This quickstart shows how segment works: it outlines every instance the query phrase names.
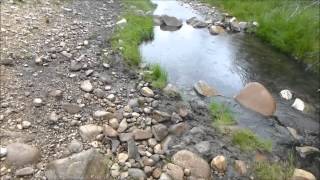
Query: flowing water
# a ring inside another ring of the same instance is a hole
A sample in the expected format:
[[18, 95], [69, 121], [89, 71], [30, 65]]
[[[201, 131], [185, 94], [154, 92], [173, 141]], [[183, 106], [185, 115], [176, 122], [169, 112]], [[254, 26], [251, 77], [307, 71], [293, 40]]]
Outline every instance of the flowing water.
[[[192, 90], [193, 84], [202, 79], [212, 86], [225, 96], [230, 98], [214, 98], [220, 101], [227, 103], [234, 113], [239, 126], [250, 128], [260, 135], [268, 138], [275, 139], [283, 133], [284, 129], [274, 128], [274, 121], [247, 110], [242, 107], [231, 98], [236, 94], [249, 82], [256, 81], [262, 83], [271, 92], [277, 103], [277, 110], [276, 115], [283, 124], [297, 129], [300, 133], [307, 132], [319, 133], [319, 116], [316, 114], [319, 109], [319, 83], [315, 75], [305, 72], [303, 67], [291, 59], [275, 50], [251, 35], [241, 33], [212, 36], [206, 28], [202, 29], [196, 29], [186, 24], [186, 20], [192, 17], [196, 17], [203, 20], [204, 16], [187, 5], [176, 1], [170, 1], [153, 1], [158, 6], [154, 12], [155, 15], [167, 15], [176, 17], [183, 20], [184, 24], [178, 31], [164, 31], [158, 26], [154, 26], [154, 40], [141, 45], [141, 53], [144, 61], [148, 63], [158, 63], [168, 72], [169, 82], [175, 85], [188, 95], [195, 96]], [[279, 93], [283, 89], [289, 89], [293, 91], [295, 95], [313, 106], [315, 110], [306, 113], [295, 110], [291, 106], [293, 101], [287, 101], [280, 98]]]

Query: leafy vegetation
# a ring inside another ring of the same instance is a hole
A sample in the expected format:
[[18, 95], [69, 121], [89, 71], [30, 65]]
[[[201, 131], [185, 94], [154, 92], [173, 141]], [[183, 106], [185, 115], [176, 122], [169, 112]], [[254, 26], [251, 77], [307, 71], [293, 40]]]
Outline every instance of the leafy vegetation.
[[320, 48], [320, 12], [319, 10], [320, 2], [315, 0], [257, 0], [202, 0], [205, 2], [218, 6], [242, 20], [249, 21], [256, 21], [260, 24], [257, 30], [257, 36], [270, 43], [280, 50], [302, 60], [304, 62], [313, 65], [312, 69], [316, 72], [320, 73], [320, 64], [319, 60]]
[[144, 41], [151, 40], [153, 37], [153, 20], [151, 16], [143, 16], [139, 15], [129, 8], [133, 6], [137, 9], [146, 11], [147, 10], [152, 10], [153, 6], [149, 0], [142, 0], [136, 1], [128, 0], [124, 0], [124, 4], [126, 5], [126, 11], [123, 16], [127, 20], [127, 24], [122, 28], [118, 27], [111, 41], [113, 49], [119, 49], [121, 52], [124, 58], [129, 64], [134, 65], [138, 65], [141, 60], [141, 56], [139, 50], [139, 45]]
[[220, 126], [221, 125], [225, 126], [232, 125], [236, 124], [236, 123], [231, 112], [228, 108], [228, 107], [223, 104], [220, 104], [216, 102], [211, 102], [209, 109], [210, 109], [211, 115], [214, 122], [213, 124], [216, 126]]
[[295, 166], [294, 167], [293, 157], [291, 153], [289, 156], [289, 160], [285, 162], [281, 162], [273, 163], [262, 161], [264, 162], [256, 162], [253, 169], [254, 171], [254, 173], [257, 179], [264, 180], [280, 180], [278, 179], [285, 180], [290, 180], [291, 176], [292, 177]]
[[272, 148], [272, 142], [269, 140], [264, 140], [256, 136], [251, 130], [247, 129], [242, 129], [244, 130], [239, 130], [234, 132], [232, 135], [232, 143], [236, 145], [239, 145], [240, 149], [240, 150], [245, 151], [266, 150], [265, 151], [271, 152]]
[[153, 64], [155, 65], [151, 65], [150, 69], [150, 73], [146, 74], [145, 78], [146, 78], [147, 81], [151, 82], [151, 83], [153, 87], [161, 89], [165, 87], [167, 83], [167, 75], [166, 71], [163, 70], [159, 64]]

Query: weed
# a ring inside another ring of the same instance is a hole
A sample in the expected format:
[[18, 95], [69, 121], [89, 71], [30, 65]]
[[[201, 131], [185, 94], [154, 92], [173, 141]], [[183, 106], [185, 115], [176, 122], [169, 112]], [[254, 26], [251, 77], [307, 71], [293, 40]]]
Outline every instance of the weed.
[[211, 102], [209, 109], [210, 109], [211, 115], [214, 122], [214, 126], [221, 126], [219, 125], [227, 126], [236, 124], [236, 123], [231, 112], [226, 105], [222, 104], [218, 104], [217, 102]]
[[242, 129], [244, 130], [240, 130], [233, 132], [232, 137], [232, 143], [236, 145], [239, 145], [240, 149], [240, 150], [245, 151], [266, 150], [265, 151], [271, 152], [272, 148], [272, 142], [269, 140], [264, 140], [256, 136], [251, 130], [247, 129]]
[[151, 82], [151, 83], [153, 87], [161, 89], [165, 87], [167, 83], [167, 74], [165, 70], [163, 70], [159, 64], [153, 64], [155, 65], [151, 65], [150, 69], [150, 73], [146, 74], [145, 78], [146, 78], [147, 81]]

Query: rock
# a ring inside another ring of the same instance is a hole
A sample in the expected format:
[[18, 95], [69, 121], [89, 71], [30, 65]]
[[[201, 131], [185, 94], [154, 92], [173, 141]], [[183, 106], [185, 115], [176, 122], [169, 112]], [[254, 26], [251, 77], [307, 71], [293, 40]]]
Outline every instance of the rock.
[[101, 134], [103, 131], [103, 127], [92, 124], [87, 124], [89, 125], [84, 125], [79, 127], [79, 131], [80, 135], [84, 140], [91, 141], [95, 139], [97, 135]]
[[31, 167], [27, 167], [20, 169], [16, 171], [15, 175], [18, 176], [25, 176], [30, 175], [34, 173], [34, 169]]
[[296, 150], [302, 158], [304, 158], [311, 154], [318, 153], [320, 154], [320, 150], [318, 148], [310, 146], [304, 146], [302, 147], [296, 147]]
[[123, 153], [119, 153], [117, 157], [119, 162], [121, 163], [125, 163], [127, 161], [129, 156], [127, 155], [129, 154]]
[[35, 63], [39, 65], [43, 63], [43, 56], [37, 56], [35, 59]]
[[89, 92], [93, 91], [93, 87], [90, 81], [91, 80], [84, 80], [86, 81], [82, 81], [80, 84], [80, 87], [83, 91], [88, 92]]
[[178, 123], [184, 120], [180, 117], [180, 115], [174, 112], [173, 112], [171, 116], [171, 121], [177, 123]]
[[98, 110], [93, 113], [93, 117], [97, 119], [105, 119], [109, 117], [111, 117], [111, 113], [103, 110]]
[[131, 108], [138, 107], [139, 107], [139, 103], [137, 98], [133, 99], [130, 99], [128, 103], [128, 104]]
[[110, 173], [108, 168], [111, 161], [105, 156], [104, 156], [95, 150], [94, 149], [90, 149], [63, 159], [59, 159], [49, 163], [47, 167], [47, 171], [45, 173], [48, 180], [65, 179], [110, 179], [109, 175]]
[[167, 84], [167, 86], [163, 89], [163, 93], [168, 96], [172, 98], [180, 98], [181, 96], [176, 86], [175, 86], [171, 84]]
[[89, 45], [89, 41], [88, 40], [84, 40], [83, 44], [84, 46], [88, 46]]
[[128, 21], [124, 18], [122, 19], [117, 22], [116, 21], [116, 25], [120, 27], [120, 28], [124, 28], [126, 26], [127, 22]]
[[120, 174], [120, 167], [118, 163], [114, 163], [111, 168], [111, 176], [114, 178], [118, 177]]
[[285, 90], [280, 91], [280, 96], [285, 99], [287, 100], [291, 100], [293, 96], [290, 90], [285, 89]]
[[225, 157], [221, 155], [220, 155], [216, 156], [216, 157], [212, 159], [211, 164], [211, 168], [216, 169], [217, 171], [222, 173], [226, 171], [227, 167], [227, 162]]
[[213, 25], [209, 27], [209, 30], [210, 34], [215, 35], [221, 34], [225, 32], [225, 31], [221, 26]]
[[81, 111], [81, 107], [79, 105], [75, 104], [63, 104], [62, 107], [64, 110], [65, 111], [71, 114], [75, 114], [80, 112]]
[[161, 16], [155, 15], [153, 17], [153, 21], [155, 26], [160, 26], [164, 23], [163, 22], [161, 18]]
[[62, 98], [63, 92], [60, 90], [53, 90], [51, 91], [50, 91], [48, 95], [52, 97], [54, 97], [58, 99]]
[[290, 127], [287, 127], [287, 128], [289, 132], [296, 141], [301, 142], [303, 141], [303, 137], [301, 135], [300, 136], [296, 130]]
[[156, 139], [156, 140], [161, 141], [168, 135], [168, 129], [165, 125], [161, 124], [157, 124], [157, 125], [152, 126], [152, 133]]
[[178, 18], [166, 15], [162, 15], [164, 16], [161, 16], [161, 18], [163, 22], [164, 25], [171, 27], [181, 27], [182, 25], [182, 21], [177, 19]]
[[72, 140], [70, 144], [68, 146], [69, 151], [72, 153], [78, 153], [82, 151], [83, 150], [83, 146], [82, 143], [77, 140], [73, 139], [75, 140]]
[[164, 170], [169, 176], [171, 176], [173, 180], [183, 180], [184, 174], [183, 169], [181, 167], [171, 163], [167, 163], [169, 164], [165, 165]]
[[107, 137], [117, 137], [118, 136], [118, 132], [112, 128], [112, 127], [108, 125], [104, 125], [104, 135]]
[[251, 82], [246, 85], [239, 93], [239, 94], [235, 96], [235, 99], [241, 104], [249, 109], [250, 109], [259, 113], [266, 116], [272, 116], [276, 110], [276, 103], [273, 98], [272, 96], [266, 88], [261, 84], [257, 82]]
[[105, 95], [104, 91], [102, 89], [98, 88], [93, 90], [93, 94], [99, 98], [103, 98]]
[[292, 180], [316, 180], [316, 177], [311, 173], [307, 171], [301, 169], [297, 169], [297, 167], [294, 171], [293, 175], [291, 179]]
[[303, 101], [300, 99], [298, 98], [297, 97], [292, 105], [292, 107], [300, 111], [303, 111], [305, 107], [305, 105]]
[[208, 163], [198, 155], [186, 150], [183, 150], [179, 151], [172, 156], [172, 163], [173, 163], [184, 168], [190, 169], [191, 173], [191, 177], [192, 176], [199, 178], [202, 178], [208, 180], [211, 178], [211, 171]]
[[14, 144], [9, 144], [7, 147], [7, 154], [6, 159], [8, 163], [17, 166], [24, 166], [24, 165], [37, 163], [40, 159], [40, 151], [36, 148], [30, 145], [19, 143], [12, 143]]
[[141, 169], [135, 168], [129, 168], [128, 171], [130, 177], [134, 179], [141, 180], [147, 179], [146, 178], [146, 174]]
[[211, 87], [205, 82], [201, 80], [197, 82], [194, 86], [195, 91], [199, 94], [203, 96], [210, 97], [218, 95], [217, 91], [213, 88]]
[[149, 138], [151, 139], [148, 139], [148, 145], [152, 147], [153, 147], [157, 144], [157, 140], [153, 138]]
[[156, 121], [160, 123], [171, 119], [170, 113], [169, 115], [168, 113], [156, 110], [154, 112], [153, 110], [153, 114], [152, 118], [156, 120]]
[[143, 87], [140, 91], [143, 96], [148, 97], [153, 97], [154, 96], [154, 92], [149, 88], [147, 87]]
[[107, 96], [107, 99], [111, 101], [112, 102], [116, 100], [116, 96], [113, 94], [111, 94]]
[[112, 79], [108, 74], [104, 73], [100, 75], [99, 76], [100, 81], [101, 81], [106, 84], [111, 84], [112, 83]]
[[244, 162], [240, 160], [235, 160], [235, 169], [240, 176], [246, 175], [247, 173], [247, 167], [245, 163], [246, 162]]
[[143, 140], [148, 139], [152, 137], [152, 133], [150, 129], [143, 130], [141, 129], [136, 129], [133, 131], [134, 139], [137, 140]]
[[169, 133], [172, 134], [176, 135], [177, 136], [181, 136], [183, 134], [187, 131], [188, 131], [189, 127], [190, 126], [186, 123], [182, 122], [182, 123], [175, 124], [170, 127], [169, 129]]
[[119, 127], [119, 123], [117, 119], [115, 118], [113, 118], [109, 120], [109, 125], [114, 129], [118, 129]]
[[125, 131], [128, 127], [128, 123], [127, 123], [126, 119], [124, 119], [120, 122], [119, 127], [117, 130], [120, 134], [121, 133]]
[[203, 141], [198, 143], [194, 146], [197, 151], [201, 154], [205, 154], [209, 152], [210, 150], [210, 142], [208, 141]]
[[241, 31], [246, 31], [248, 29], [249, 23], [247, 22], [239, 22], [238, 24], [240, 28]]
[[70, 59], [70, 57], [71, 59], [73, 55], [72, 54], [67, 52], [68, 51], [62, 51], [61, 54], [66, 57]]
[[27, 121], [22, 121], [22, 127], [25, 129], [30, 127], [31, 126], [31, 122]]
[[133, 159], [138, 159], [140, 157], [139, 154], [138, 149], [135, 143], [134, 139], [130, 139], [127, 141], [128, 157], [128, 158]]
[[234, 22], [230, 22], [230, 29], [234, 32], [240, 32], [241, 30], [241, 28], [238, 22], [236, 21], [232, 21]]
[[119, 138], [121, 142], [125, 142], [131, 139], [134, 139], [134, 137], [132, 133], [121, 133], [120, 135], [119, 133]]
[[60, 117], [55, 113], [57, 112], [51, 112], [49, 116], [49, 120], [53, 123], [59, 122], [58, 121]]
[[41, 101], [43, 100], [39, 98], [35, 98], [33, 101], [34, 106], [38, 107], [42, 106], [43, 101]]
[[152, 176], [157, 179], [160, 178], [162, 172], [160, 168], [155, 168], [152, 173]]
[[74, 61], [71, 61], [70, 67], [70, 71], [76, 72], [74, 71], [80, 71], [82, 67], [82, 64], [78, 62], [73, 60]]
[[193, 17], [189, 19], [185, 22], [188, 24], [194, 27], [195, 28], [204, 28], [208, 26], [208, 25], [207, 23], [200, 20], [195, 17]]
[[173, 180], [168, 174], [164, 173], [162, 173], [159, 179], [160, 180]]
[[154, 153], [157, 154], [164, 154], [164, 152], [162, 148], [161, 144], [158, 144], [154, 146]]
[[7, 148], [1, 147], [0, 148], [0, 158], [5, 157], [7, 154]]

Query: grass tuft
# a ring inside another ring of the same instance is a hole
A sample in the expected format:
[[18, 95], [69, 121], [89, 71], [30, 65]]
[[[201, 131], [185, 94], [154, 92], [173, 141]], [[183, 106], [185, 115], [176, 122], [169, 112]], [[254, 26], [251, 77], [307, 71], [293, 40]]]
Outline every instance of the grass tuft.
[[238, 18], [247, 21], [256, 21], [260, 24], [257, 30], [257, 36], [270, 43], [275, 47], [282, 51], [295, 57], [307, 64], [313, 64], [312, 69], [319, 74], [320, 70], [319, 54], [320, 52], [320, 13], [319, 8], [320, 4], [315, 1], [273, 0], [203, 0], [204, 2], [221, 7], [223, 9], [231, 13]]
[[209, 107], [212, 118], [214, 122], [213, 121], [214, 126], [224, 126], [235, 125], [236, 123], [233, 117], [232, 113], [228, 108], [227, 106], [223, 104], [219, 104], [216, 102], [211, 102], [211, 103]]
[[151, 65], [150, 69], [150, 73], [146, 74], [147, 75], [145, 77], [147, 81], [151, 82], [151, 83], [153, 87], [161, 89], [165, 87], [167, 83], [167, 72], [161, 68], [162, 67], [158, 64], [153, 64], [155, 65]]
[[129, 0], [123, 0], [127, 10], [124, 14], [123, 18], [127, 19], [127, 23], [124, 28], [117, 27], [116, 31], [111, 40], [111, 42], [113, 49], [119, 50], [126, 61], [131, 65], [137, 65], [141, 62], [141, 57], [139, 49], [139, 45], [144, 41], [153, 39], [154, 34], [153, 33], [153, 20], [151, 16], [142, 16], [135, 13], [136, 12], [129, 8], [133, 6], [137, 9], [143, 10], [144, 11], [153, 9], [153, 6], [149, 0], [141, 0], [137, 1]]
[[269, 140], [264, 140], [256, 136], [251, 130], [247, 129], [242, 129], [244, 130], [239, 130], [234, 132], [232, 135], [232, 143], [236, 145], [239, 145], [241, 151], [249, 151], [262, 150], [270, 152], [272, 151], [272, 142]]
[[295, 166], [294, 167], [293, 157], [291, 153], [289, 156], [289, 160], [285, 162], [281, 162], [273, 163], [263, 161], [261, 162], [256, 162], [253, 169], [254, 171], [254, 173], [257, 179], [262, 180], [280, 180], [278, 179], [285, 180], [290, 180], [292, 177]]

